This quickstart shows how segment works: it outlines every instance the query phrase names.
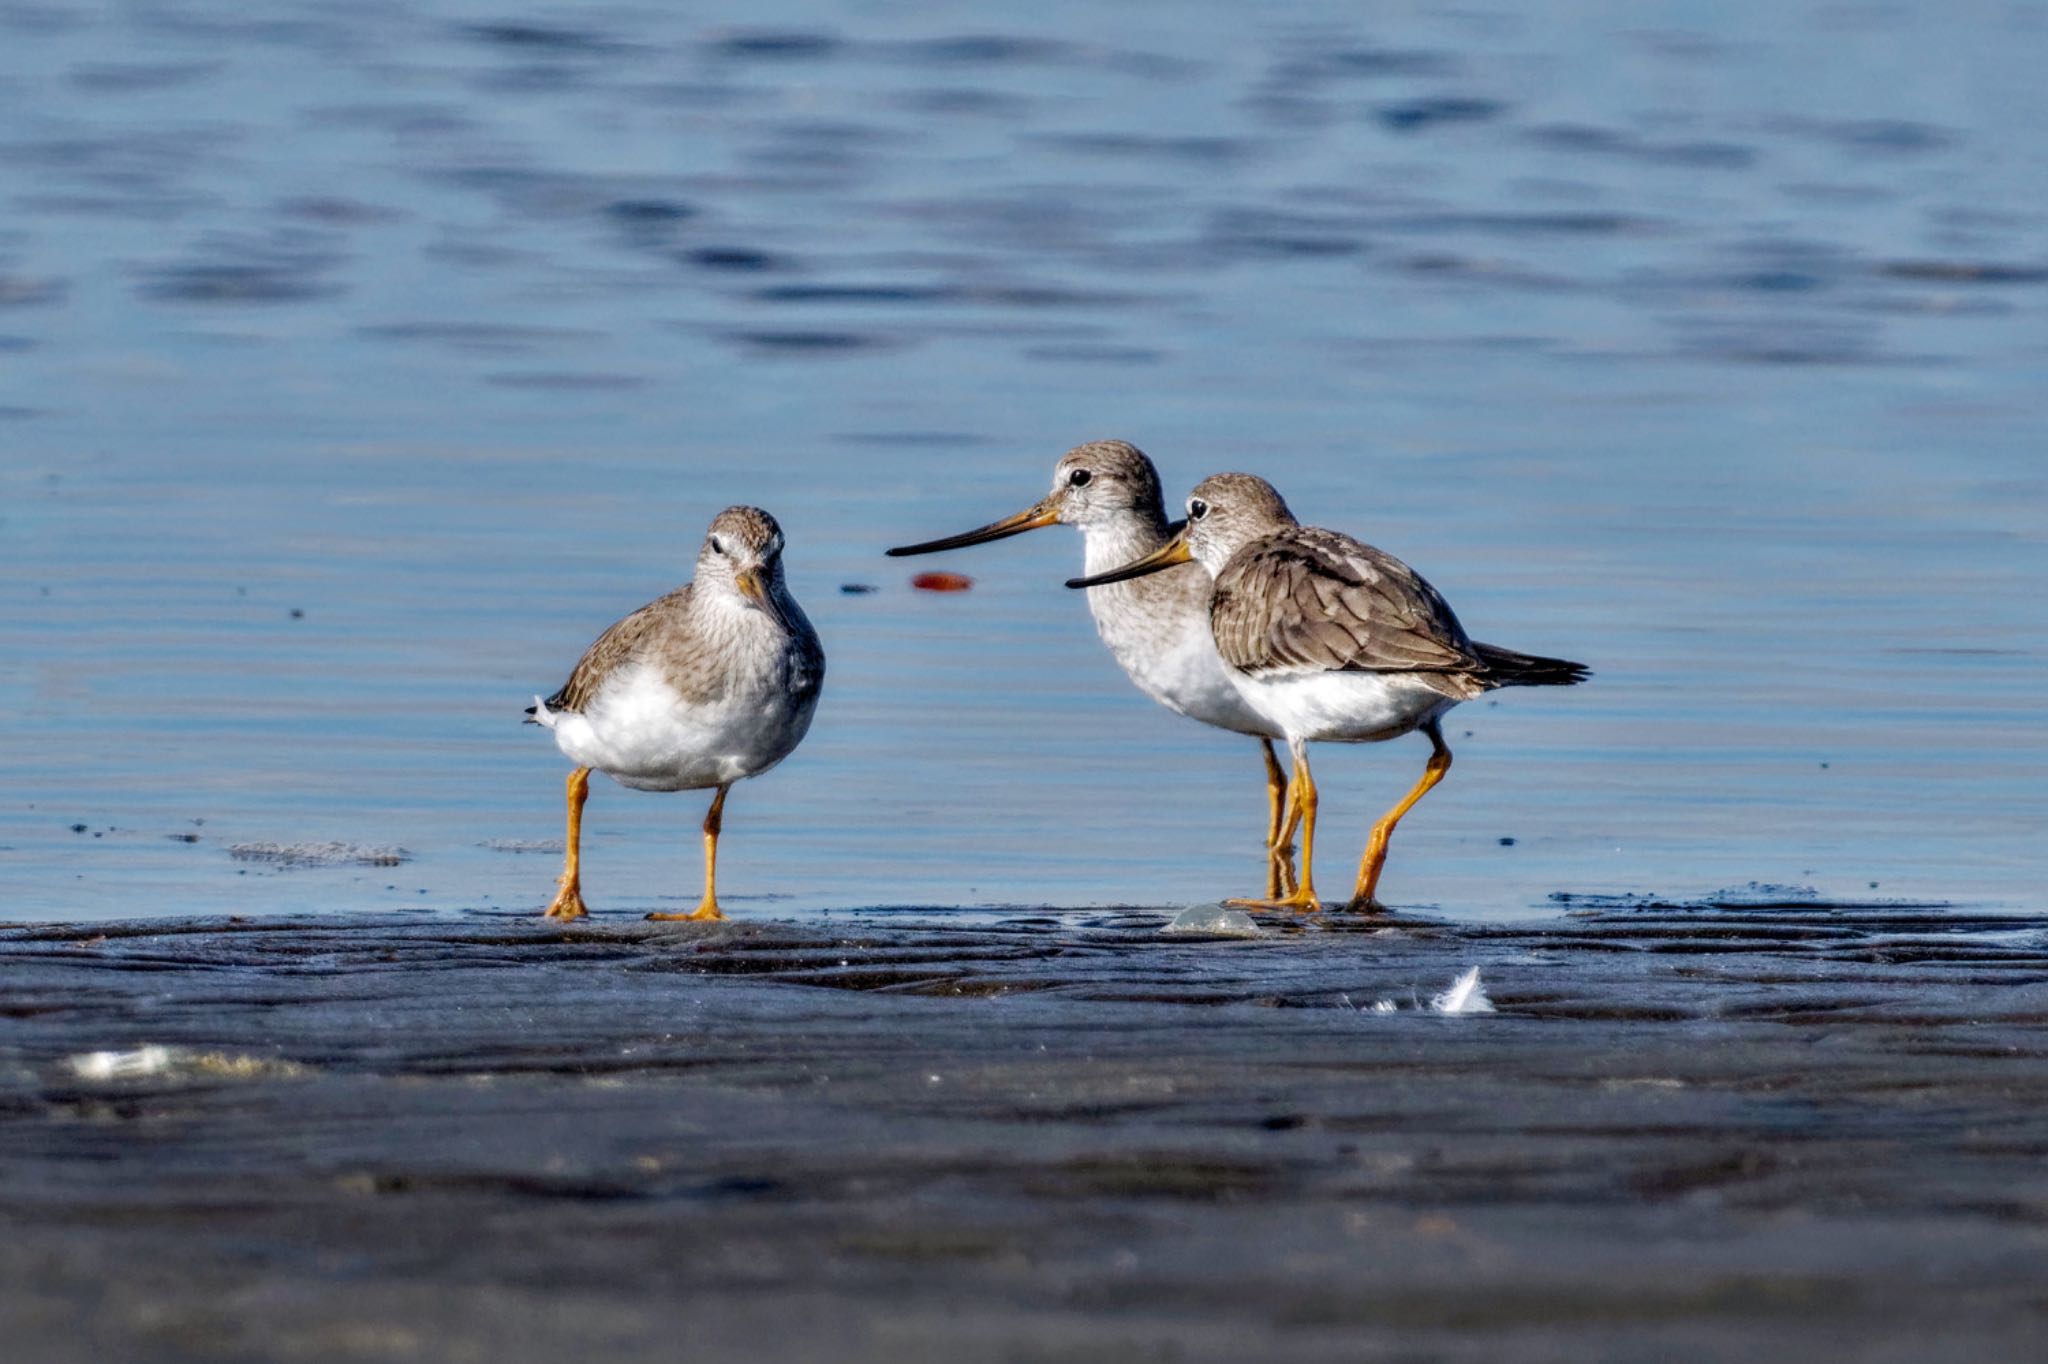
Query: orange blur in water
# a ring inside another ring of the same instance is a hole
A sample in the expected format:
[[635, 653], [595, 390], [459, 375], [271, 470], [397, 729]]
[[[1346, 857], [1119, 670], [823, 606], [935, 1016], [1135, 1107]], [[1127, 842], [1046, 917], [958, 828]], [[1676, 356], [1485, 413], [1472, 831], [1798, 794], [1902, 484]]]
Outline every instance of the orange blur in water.
[[914, 589], [935, 592], [961, 592], [969, 590], [973, 584], [973, 579], [967, 575], [951, 572], [923, 572], [912, 577], [911, 584]]

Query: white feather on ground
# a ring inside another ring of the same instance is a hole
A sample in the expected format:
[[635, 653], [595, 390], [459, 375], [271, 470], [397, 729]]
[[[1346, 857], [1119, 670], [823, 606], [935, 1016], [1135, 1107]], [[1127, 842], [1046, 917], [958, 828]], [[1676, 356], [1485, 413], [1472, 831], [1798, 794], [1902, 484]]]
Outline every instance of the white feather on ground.
[[143, 1078], [160, 1075], [170, 1070], [174, 1061], [174, 1054], [169, 1048], [158, 1045], [149, 1045], [126, 1051], [99, 1051], [77, 1054], [67, 1058], [71, 1070], [80, 1079], [102, 1081]]
[[99, 1051], [75, 1054], [65, 1059], [70, 1071], [80, 1080], [103, 1082], [135, 1080], [165, 1080], [213, 1081], [223, 1079], [296, 1079], [310, 1073], [304, 1065], [285, 1059], [151, 1044], [124, 1051]]
[[1485, 1013], [1495, 1012], [1495, 1007], [1488, 997], [1480, 980], [1480, 969], [1475, 966], [1462, 974], [1444, 991], [1431, 997], [1428, 1007], [1433, 1011], [1446, 1014]]

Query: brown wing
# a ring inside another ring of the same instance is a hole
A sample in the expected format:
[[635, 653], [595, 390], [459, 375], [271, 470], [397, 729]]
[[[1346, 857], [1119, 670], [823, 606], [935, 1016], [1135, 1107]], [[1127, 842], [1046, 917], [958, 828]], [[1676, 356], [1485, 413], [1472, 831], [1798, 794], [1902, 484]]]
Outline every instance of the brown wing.
[[609, 627], [591, 644], [563, 686], [545, 702], [549, 710], [581, 711], [607, 677], [621, 665], [651, 649], [662, 625], [687, 602], [688, 586], [638, 609]]
[[1395, 557], [1335, 532], [1293, 527], [1241, 548], [1220, 573], [1211, 601], [1211, 622], [1218, 650], [1229, 665], [1251, 675], [1327, 671], [1465, 673], [1481, 666], [1472, 644], [1448, 604], [1427, 581]]

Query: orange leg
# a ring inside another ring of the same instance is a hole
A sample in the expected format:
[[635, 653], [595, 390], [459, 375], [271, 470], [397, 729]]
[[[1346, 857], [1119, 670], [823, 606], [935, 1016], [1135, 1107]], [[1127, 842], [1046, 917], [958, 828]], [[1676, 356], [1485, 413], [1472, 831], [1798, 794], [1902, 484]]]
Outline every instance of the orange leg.
[[585, 917], [588, 912], [580, 894], [580, 826], [583, 807], [586, 800], [591, 768], [578, 767], [568, 776], [566, 788], [567, 808], [567, 828], [565, 866], [559, 881], [556, 895], [544, 912], [545, 917], [565, 921]]
[[1389, 841], [1397, 824], [1423, 796], [1437, 785], [1449, 771], [1453, 756], [1445, 743], [1438, 724], [1433, 721], [1423, 728], [1432, 742], [1433, 750], [1424, 773], [1404, 799], [1379, 820], [1372, 829], [1361, 863], [1353, 898], [1347, 907], [1354, 912], [1369, 913], [1384, 912], [1386, 907], [1377, 900], [1376, 889], [1386, 859]]
[[1232, 900], [1228, 904], [1248, 908], [1291, 909], [1301, 912], [1314, 912], [1322, 907], [1313, 887], [1312, 874], [1313, 845], [1318, 803], [1318, 794], [1307, 760], [1305, 741], [1289, 739], [1293, 776], [1288, 786], [1288, 817], [1275, 845], [1284, 846], [1290, 842], [1298, 825], [1302, 834], [1300, 873], [1297, 885], [1287, 893], [1268, 900]]
[[1260, 741], [1266, 769], [1269, 804], [1269, 822], [1267, 834], [1267, 864], [1266, 899], [1275, 900], [1291, 893], [1295, 887], [1291, 826], [1286, 823], [1292, 807], [1288, 797], [1288, 781], [1278, 762], [1271, 740], [1262, 737]]
[[718, 839], [722, 828], [722, 811], [730, 784], [719, 786], [703, 823], [705, 865], [703, 894], [698, 908], [692, 913], [651, 913], [646, 916], [648, 920], [673, 921], [717, 920], [725, 917], [717, 904], [715, 892], [715, 875]]

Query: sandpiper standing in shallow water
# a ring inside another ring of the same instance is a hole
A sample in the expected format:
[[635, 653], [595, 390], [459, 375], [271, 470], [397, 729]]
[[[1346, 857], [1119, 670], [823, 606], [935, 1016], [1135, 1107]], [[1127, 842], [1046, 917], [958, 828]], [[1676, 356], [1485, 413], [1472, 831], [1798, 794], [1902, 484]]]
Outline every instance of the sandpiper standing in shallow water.
[[653, 791], [716, 789], [704, 822], [704, 890], [698, 909], [688, 914], [649, 913], [649, 919], [720, 919], [714, 872], [723, 805], [732, 783], [774, 768], [800, 743], [809, 728], [823, 681], [825, 660], [817, 635], [785, 585], [781, 561], [783, 534], [773, 517], [758, 508], [739, 506], [723, 511], [712, 521], [691, 582], [616, 622], [591, 645], [562, 688], [527, 713], [552, 731], [559, 749], [577, 765], [568, 779], [566, 859], [557, 894], [545, 912], [550, 919], [577, 919], [588, 913], [579, 889], [580, 822], [591, 770], [603, 771], [625, 787]]
[[1391, 834], [1400, 820], [1448, 771], [1452, 759], [1438, 722], [1458, 702], [1504, 686], [1574, 685], [1589, 674], [1581, 663], [1521, 654], [1471, 640], [1442, 596], [1416, 572], [1392, 556], [1340, 532], [1301, 526], [1269, 483], [1247, 474], [1221, 474], [1196, 485], [1182, 531], [1151, 553], [1118, 569], [1068, 581], [1071, 588], [1130, 581], [1196, 558], [1214, 577], [1207, 612], [1215, 645], [1247, 703], [1288, 740], [1293, 763], [1286, 834], [1300, 821], [1303, 830], [1300, 882], [1292, 894], [1263, 902], [1270, 907], [1319, 909], [1311, 875], [1317, 796], [1305, 749], [1310, 741], [1377, 742], [1421, 729], [1434, 747], [1422, 778], [1371, 830], [1349, 908], [1379, 911], [1376, 891]]
[[[1290, 855], [1281, 838], [1285, 781], [1271, 742], [1282, 735], [1247, 704], [1217, 654], [1208, 623], [1209, 578], [1199, 567], [1193, 566], [1137, 581], [1115, 582], [1088, 592], [1087, 601], [1101, 638], [1136, 685], [1149, 696], [1179, 714], [1222, 729], [1259, 738], [1265, 759], [1269, 808], [1266, 895], [1275, 898], [1293, 889]], [[1153, 553], [1172, 538], [1156, 470], [1147, 456], [1126, 441], [1095, 441], [1072, 448], [1056, 463], [1051, 493], [1025, 511], [964, 534], [888, 550], [891, 556], [916, 555], [970, 546], [1064, 522], [1084, 533], [1084, 569], [1095, 574]]]

